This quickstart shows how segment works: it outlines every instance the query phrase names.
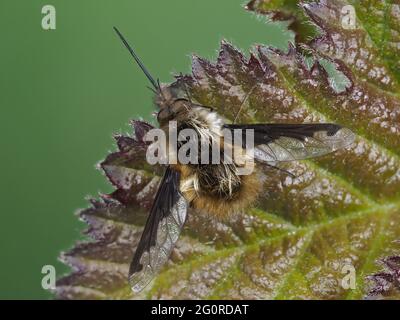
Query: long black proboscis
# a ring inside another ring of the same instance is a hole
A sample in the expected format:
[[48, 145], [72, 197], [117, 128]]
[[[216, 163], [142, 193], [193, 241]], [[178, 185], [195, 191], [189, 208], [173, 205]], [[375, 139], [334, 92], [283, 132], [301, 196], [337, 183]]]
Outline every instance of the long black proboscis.
[[155, 89], [158, 90], [159, 88], [158, 84], [151, 75], [135, 52], [129, 44], [124, 37], [116, 27], [113, 27], [113, 28], [119, 37], [133, 57], [146, 76], [149, 80]]

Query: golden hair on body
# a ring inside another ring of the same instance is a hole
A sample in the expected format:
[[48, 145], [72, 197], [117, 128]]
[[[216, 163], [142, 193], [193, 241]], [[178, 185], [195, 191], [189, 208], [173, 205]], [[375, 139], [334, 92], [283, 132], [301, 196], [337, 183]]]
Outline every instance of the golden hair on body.
[[[170, 166], [180, 173], [180, 191], [193, 208], [203, 211], [219, 219], [225, 218], [229, 215], [240, 212], [250, 206], [256, 199], [261, 187], [261, 178], [255, 169], [250, 175], [238, 175], [238, 165], [233, 161], [227, 164], [222, 162], [218, 164], [180, 164], [178, 158], [178, 163]], [[182, 128], [189, 128], [195, 130], [199, 138], [203, 138], [210, 143], [210, 150], [215, 143], [220, 149], [220, 159], [223, 159], [224, 147], [232, 149], [230, 154], [246, 154], [240, 146], [224, 143], [222, 131], [225, 121], [215, 112], [206, 107], [195, 104], [186, 99], [176, 99], [168, 87], [162, 87], [155, 99], [156, 104], [160, 107], [157, 118], [161, 127], [168, 136], [170, 121], [176, 121], [178, 130]], [[242, 150], [232, 150], [238, 147]], [[248, 161], [243, 165], [249, 165]]]

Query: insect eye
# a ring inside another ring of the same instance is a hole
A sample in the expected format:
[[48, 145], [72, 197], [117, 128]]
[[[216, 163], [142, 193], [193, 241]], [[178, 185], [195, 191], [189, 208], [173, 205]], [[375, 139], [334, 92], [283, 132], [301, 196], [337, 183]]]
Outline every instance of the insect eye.
[[158, 122], [163, 121], [169, 120], [175, 116], [175, 113], [170, 106], [169, 106], [161, 109], [157, 114], [157, 118]]

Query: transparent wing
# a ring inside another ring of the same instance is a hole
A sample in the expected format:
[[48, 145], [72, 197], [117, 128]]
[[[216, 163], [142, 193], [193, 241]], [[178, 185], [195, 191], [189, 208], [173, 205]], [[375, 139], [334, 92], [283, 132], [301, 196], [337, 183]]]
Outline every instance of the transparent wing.
[[[351, 130], [337, 125], [329, 124], [260, 124], [238, 125], [225, 125], [230, 129], [254, 129], [254, 158], [260, 162], [273, 163], [288, 161], [299, 160], [320, 156], [348, 146], [353, 142], [355, 137]], [[243, 140], [245, 143], [245, 131], [243, 131]]]
[[188, 205], [185, 199], [179, 191], [179, 173], [168, 167], [161, 182], [140, 240], [134, 256], [130, 266], [129, 275], [129, 282], [133, 291], [136, 293], [141, 291], [153, 279], [168, 260], [172, 250], [179, 236], [186, 219]]

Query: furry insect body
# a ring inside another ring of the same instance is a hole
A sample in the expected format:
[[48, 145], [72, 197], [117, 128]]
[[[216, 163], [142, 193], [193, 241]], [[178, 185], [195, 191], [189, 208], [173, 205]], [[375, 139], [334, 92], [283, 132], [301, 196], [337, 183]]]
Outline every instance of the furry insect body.
[[[205, 141], [210, 155], [215, 147], [221, 159], [225, 159], [226, 150], [230, 150], [230, 155], [245, 154], [244, 161], [239, 161], [234, 157], [229, 162], [221, 161], [217, 163], [202, 164], [201, 158], [195, 163], [185, 163], [179, 162], [179, 157], [174, 157], [178, 162], [167, 166], [156, 195], [129, 269], [129, 281], [133, 291], [138, 292], [148, 285], [167, 262], [185, 222], [189, 206], [207, 213], [220, 219], [244, 210], [256, 200], [262, 185], [264, 177], [258, 171], [258, 166], [265, 165], [275, 168], [281, 162], [300, 160], [317, 157], [346, 147], [354, 141], [354, 134], [348, 129], [335, 124], [324, 123], [310, 124], [226, 124], [223, 118], [210, 108], [192, 102], [186, 87], [186, 98], [179, 97], [172, 86], [163, 87], [151, 75], [133, 50], [118, 30], [114, 28], [120, 38], [148, 79], [152, 86], [151, 90], [155, 93], [155, 102], [159, 109], [157, 116], [160, 128], [169, 133], [171, 121], [176, 121], [178, 134], [185, 129], [193, 129], [200, 141]], [[225, 137], [222, 133], [223, 128], [233, 132], [237, 129], [254, 131], [254, 146], [243, 144], [238, 145], [225, 141]], [[251, 147], [255, 151], [250, 160], [242, 150]], [[239, 169], [248, 169], [249, 164], [253, 170], [247, 175], [238, 175]], [[178, 151], [174, 149], [168, 148], [167, 155]], [[253, 167], [256, 161], [257, 166]], [[203, 151], [201, 147], [197, 149]]]
[[[196, 164], [187, 164], [177, 163], [171, 167], [181, 174], [180, 190], [193, 208], [203, 211], [219, 219], [223, 219], [229, 215], [237, 213], [249, 206], [255, 201], [259, 192], [262, 180], [256, 171], [249, 175], [238, 175], [238, 167], [243, 166], [236, 163], [233, 159], [227, 163], [223, 162], [226, 150], [230, 148], [230, 154], [235, 154], [234, 148], [242, 148], [225, 142], [222, 131], [226, 121], [210, 108], [195, 104], [186, 99], [173, 99], [173, 93], [167, 88], [162, 88], [155, 100], [160, 109], [157, 117], [161, 128], [168, 134], [170, 121], [177, 121], [178, 136], [181, 129], [193, 129], [196, 133], [199, 141], [207, 141], [208, 154], [212, 154], [212, 148], [218, 148], [221, 162], [217, 164], [210, 163], [206, 164], [201, 163], [201, 153], [197, 154], [199, 158]], [[244, 154], [246, 150], [239, 150], [239, 154]], [[203, 150], [199, 143], [198, 150]]]

